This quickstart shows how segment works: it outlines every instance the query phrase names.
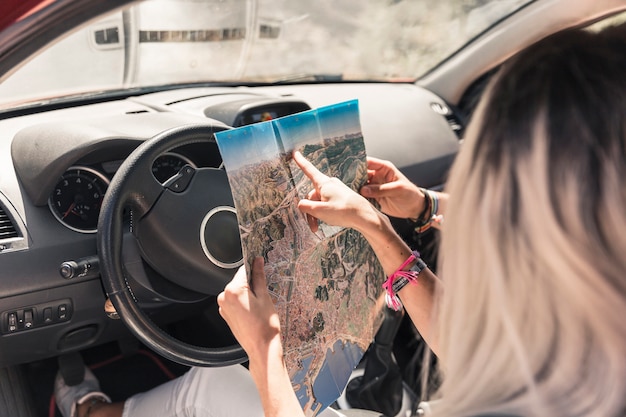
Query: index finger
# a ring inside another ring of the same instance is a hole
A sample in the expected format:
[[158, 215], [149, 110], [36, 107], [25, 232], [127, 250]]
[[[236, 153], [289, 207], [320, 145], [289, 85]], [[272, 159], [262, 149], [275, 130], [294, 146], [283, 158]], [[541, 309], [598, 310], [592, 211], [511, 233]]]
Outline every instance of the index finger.
[[317, 169], [314, 165], [303, 156], [298, 150], [293, 153], [293, 158], [296, 163], [302, 170], [305, 174], [313, 183], [316, 186], [324, 181], [329, 178]]

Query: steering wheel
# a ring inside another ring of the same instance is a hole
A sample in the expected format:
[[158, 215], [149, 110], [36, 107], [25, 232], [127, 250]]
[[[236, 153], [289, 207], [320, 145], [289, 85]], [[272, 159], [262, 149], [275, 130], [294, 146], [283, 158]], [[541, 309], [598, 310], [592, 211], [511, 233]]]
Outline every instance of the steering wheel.
[[[215, 348], [199, 347], [176, 339], [156, 325], [140, 306], [128, 279], [130, 275], [143, 275], [140, 270], [148, 269], [153, 276], [158, 276], [160, 294], [156, 301], [183, 302], [218, 294], [230, 280], [243, 261], [237, 220], [229, 184], [225, 171], [218, 168], [196, 168], [186, 165], [173, 177], [162, 184], [152, 174], [153, 162], [162, 154], [176, 147], [201, 142], [214, 142], [214, 133], [225, 128], [201, 124], [174, 128], [161, 133], [137, 147], [119, 168], [112, 180], [103, 201], [99, 217], [97, 241], [103, 285], [118, 314], [134, 335], [143, 343], [164, 357], [182, 364], [196, 366], [223, 366], [244, 362], [248, 357], [239, 345]], [[130, 207], [131, 231], [124, 232], [125, 214]]]

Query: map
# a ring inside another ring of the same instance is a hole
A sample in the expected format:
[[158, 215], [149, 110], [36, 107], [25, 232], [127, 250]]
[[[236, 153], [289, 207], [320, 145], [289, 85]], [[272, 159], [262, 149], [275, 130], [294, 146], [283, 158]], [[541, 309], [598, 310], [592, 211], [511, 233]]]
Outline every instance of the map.
[[366, 240], [355, 230], [321, 224], [316, 234], [311, 231], [304, 215], [297, 207], [298, 200], [306, 197], [313, 185], [291, 158], [293, 150], [298, 150], [321, 171], [327, 175], [337, 177], [354, 190], [358, 190], [367, 180], [366, 152], [359, 120], [358, 101], [354, 100], [217, 133], [216, 138], [230, 182], [238, 217], [245, 264], [248, 271], [253, 257], [264, 257], [267, 284], [280, 318], [285, 359], [294, 389], [306, 416], [314, 416], [336, 400], [347, 385], [349, 377], [372, 341], [383, 319], [384, 294], [381, 285], [385, 278], [382, 268]]

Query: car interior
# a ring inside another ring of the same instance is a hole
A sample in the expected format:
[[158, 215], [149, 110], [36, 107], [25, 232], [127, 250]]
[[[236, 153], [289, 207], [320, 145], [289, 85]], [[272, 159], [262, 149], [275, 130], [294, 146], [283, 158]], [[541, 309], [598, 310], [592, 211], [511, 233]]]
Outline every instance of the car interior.
[[[47, 68], [66, 65], [42, 53], [57, 44], [80, 51], [77, 37], [89, 38], [93, 54], [84, 61], [103, 68], [112, 60], [125, 58], [114, 45], [125, 42], [125, 34], [137, 30], [146, 42], [138, 41], [135, 48], [151, 47], [150, 36], [166, 36], [141, 27], [142, 17], [127, 20], [129, 8], [141, 6], [124, 0], [87, 2], [55, 0], [4, 27], [0, 33], [0, 95], [17, 97], [0, 104], [0, 416], [59, 416], [52, 393], [54, 377], [60, 368], [70, 380], [83, 363], [92, 368], [113, 400], [120, 400], [183, 374], [191, 366], [215, 366], [245, 362], [245, 355], [217, 312], [216, 297], [237, 270], [242, 255], [235, 212], [227, 212], [199, 232], [197, 225], [210, 208], [233, 205], [230, 187], [213, 133], [354, 99], [358, 100], [362, 130], [368, 155], [393, 162], [416, 185], [434, 190], [444, 190], [447, 173], [460, 148], [474, 109], [490, 79], [507, 59], [528, 45], [559, 30], [576, 27], [597, 28], [626, 20], [626, 4], [621, 0], [539, 0], [523, 2], [467, 41], [461, 48], [413, 79], [375, 80], [347, 80], [332, 74], [306, 74], [278, 81], [169, 83], [151, 55], [131, 69], [146, 76], [152, 86], [143, 88], [129, 86], [101, 95], [73, 94], [62, 99], [30, 100], [40, 87], [29, 65], [39, 55]], [[426, 346], [405, 315], [389, 311], [377, 336], [335, 408], [369, 409], [390, 417], [414, 409], [422, 393], [420, 378]], [[436, 271], [438, 230], [416, 233], [410, 220], [391, 219], [397, 231]], [[16, 94], [26, 79], [32, 96]], [[222, 39], [238, 38], [236, 30], [221, 31]], [[104, 310], [108, 298], [114, 298], [117, 309]], [[209, 63], [200, 58], [196, 65], [220, 65], [219, 59]], [[393, 398], [386, 404], [375, 401], [375, 397]], [[261, 32], [273, 37], [270, 23]], [[214, 36], [209, 30], [192, 36]], [[409, 1], [388, 1], [385, 7]]]

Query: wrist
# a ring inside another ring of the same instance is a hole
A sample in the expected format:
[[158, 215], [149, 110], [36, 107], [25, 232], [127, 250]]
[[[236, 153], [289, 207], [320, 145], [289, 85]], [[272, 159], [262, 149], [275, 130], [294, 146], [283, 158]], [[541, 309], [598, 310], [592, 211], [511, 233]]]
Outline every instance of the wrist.
[[415, 197], [411, 199], [408, 203], [407, 210], [408, 214], [406, 216], [407, 219], [413, 222], [418, 222], [419, 220], [424, 214], [428, 209], [428, 203], [426, 194], [422, 188], [413, 185], [414, 190], [413, 191]]
[[420, 257], [419, 252], [413, 251], [409, 257], [400, 265], [398, 269], [388, 276], [387, 280], [383, 283], [382, 287], [386, 290], [385, 300], [388, 307], [396, 311], [400, 310], [404, 306], [397, 294], [399, 292], [408, 285], [417, 283], [418, 275], [427, 267], [425, 263]]
[[377, 211], [377, 214], [373, 220], [367, 223], [363, 223], [358, 230], [368, 242], [376, 254], [386, 274], [390, 274], [396, 268], [398, 264], [405, 260], [410, 254], [411, 250], [400, 236], [396, 232], [388, 217], [384, 214]]
[[416, 220], [414, 220], [414, 224], [415, 232], [421, 233], [429, 229], [434, 225], [440, 226], [443, 221], [443, 216], [439, 214], [439, 197], [436, 192], [424, 189], [420, 189], [423, 195], [424, 206], [422, 210], [418, 215]]
[[255, 378], [263, 375], [267, 375], [268, 370], [272, 370], [272, 372], [287, 372], [284, 361], [282, 343], [279, 337], [273, 339], [269, 342], [248, 353], [249, 365], [249, 370], [253, 378]]
[[251, 367], [253, 363], [263, 364], [267, 362], [269, 358], [280, 358], [282, 361], [283, 354], [282, 343], [280, 333], [278, 333], [273, 337], [264, 342], [256, 343], [247, 350], [246, 351]]
[[360, 215], [358, 223], [353, 226], [353, 228], [362, 234], [367, 240], [378, 239], [386, 235], [395, 233], [388, 217], [373, 206], [369, 206], [366, 212]]

